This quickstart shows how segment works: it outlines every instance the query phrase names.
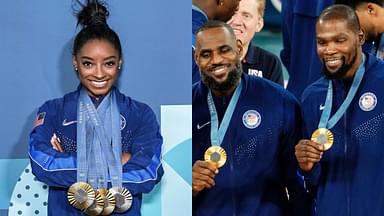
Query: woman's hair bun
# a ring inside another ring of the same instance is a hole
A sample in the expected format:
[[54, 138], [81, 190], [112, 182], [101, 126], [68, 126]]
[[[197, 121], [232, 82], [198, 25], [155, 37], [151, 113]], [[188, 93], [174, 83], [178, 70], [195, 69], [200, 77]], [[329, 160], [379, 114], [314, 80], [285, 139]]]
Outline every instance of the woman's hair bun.
[[86, 27], [94, 25], [107, 25], [107, 19], [109, 15], [109, 13], [106, 7], [105, 3], [100, 2], [97, 0], [87, 0], [86, 3], [82, 9], [78, 12], [77, 16], [78, 22], [81, 26]]

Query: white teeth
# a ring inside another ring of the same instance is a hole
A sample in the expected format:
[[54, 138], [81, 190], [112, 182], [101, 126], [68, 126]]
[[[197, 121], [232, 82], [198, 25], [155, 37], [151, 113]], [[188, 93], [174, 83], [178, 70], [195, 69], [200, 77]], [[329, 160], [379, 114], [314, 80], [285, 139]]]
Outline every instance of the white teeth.
[[326, 64], [330, 66], [334, 66], [340, 63], [342, 61], [338, 59], [334, 60], [328, 60], [327, 59]]
[[215, 73], [220, 73], [224, 71], [225, 69], [225, 67], [223, 66], [221, 66], [216, 68], [212, 71]]
[[106, 85], [107, 81], [91, 81], [92, 84], [97, 87], [104, 87]]

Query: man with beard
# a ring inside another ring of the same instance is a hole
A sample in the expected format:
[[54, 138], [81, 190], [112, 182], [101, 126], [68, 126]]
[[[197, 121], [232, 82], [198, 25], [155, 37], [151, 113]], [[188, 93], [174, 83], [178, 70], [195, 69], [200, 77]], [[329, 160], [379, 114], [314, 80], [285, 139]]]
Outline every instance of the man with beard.
[[316, 200], [316, 215], [323, 216], [346, 215], [357, 216], [362, 215], [379, 216], [384, 215], [384, 207], [382, 201], [384, 197], [384, 156], [384, 133], [382, 129], [384, 125], [384, 96], [384, 63], [373, 56], [362, 51], [362, 45], [364, 41], [364, 34], [360, 27], [358, 17], [350, 7], [343, 5], [333, 5], [324, 10], [321, 14], [316, 24], [317, 40], [317, 52], [323, 65], [323, 71], [324, 77], [307, 87], [303, 94], [302, 101], [302, 108], [306, 137], [311, 139], [300, 140], [296, 147], [295, 155], [299, 163], [299, 172], [302, 176], [306, 189], [314, 195]]
[[240, 0], [192, 0], [192, 83], [200, 81], [200, 77], [198, 67], [194, 60], [195, 38], [195, 34], [197, 30], [205, 23], [209, 20], [215, 20], [228, 21], [234, 14], [238, 7]]
[[[240, 59], [242, 55], [242, 46], [229, 25], [219, 21], [209, 21], [196, 32], [196, 45], [195, 60], [199, 67], [202, 80], [193, 86], [193, 127], [192, 142], [193, 160], [192, 175], [193, 215], [218, 215], [222, 216], [231, 215], [256, 215], [260, 216], [309, 215], [309, 206], [306, 202], [306, 192], [296, 177], [297, 163], [294, 156], [294, 146], [300, 136], [301, 120], [299, 106], [293, 96], [276, 83], [257, 77], [242, 73]], [[289, 199], [285, 189], [288, 189]]]

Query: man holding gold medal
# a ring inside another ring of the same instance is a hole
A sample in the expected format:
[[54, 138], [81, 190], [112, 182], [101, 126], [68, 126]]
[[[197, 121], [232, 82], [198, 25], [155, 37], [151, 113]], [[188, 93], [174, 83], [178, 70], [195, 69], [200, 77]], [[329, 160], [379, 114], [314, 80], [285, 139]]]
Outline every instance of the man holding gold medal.
[[[193, 86], [193, 131], [192, 138], [193, 162], [192, 173], [193, 215], [203, 216], [208, 215], [244, 215], [273, 216], [288, 215], [310, 215], [310, 205], [307, 201], [306, 194], [296, 177], [297, 163], [294, 156], [294, 146], [300, 136], [301, 119], [299, 106], [293, 96], [277, 84], [264, 79], [243, 74], [240, 59], [242, 55], [242, 46], [229, 25], [219, 21], [209, 21], [196, 32], [195, 60], [199, 67], [202, 80]], [[286, 188], [288, 189], [289, 199], [287, 195]]]
[[315, 196], [315, 215], [325, 216], [344, 215], [356, 216], [365, 215], [375, 216], [384, 215], [384, 185], [384, 149], [383, 145], [384, 135], [383, 131], [384, 123], [384, 107], [382, 101], [384, 97], [384, 63], [374, 56], [362, 51], [362, 46], [364, 42], [364, 34], [360, 27], [358, 17], [350, 7], [342, 5], [333, 5], [324, 10], [319, 17], [316, 25], [317, 41], [317, 51], [323, 66], [324, 77], [307, 87], [302, 96], [302, 108], [306, 134], [309, 139], [300, 140], [296, 146], [295, 154], [299, 164], [304, 187]]

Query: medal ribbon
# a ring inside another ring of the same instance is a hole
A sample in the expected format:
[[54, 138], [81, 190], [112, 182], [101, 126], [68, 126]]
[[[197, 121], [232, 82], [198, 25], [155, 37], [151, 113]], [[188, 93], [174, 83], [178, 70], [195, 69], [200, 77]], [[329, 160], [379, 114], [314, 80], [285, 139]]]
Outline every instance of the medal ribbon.
[[[87, 151], [85, 127], [86, 120], [85, 111], [85, 104], [80, 100], [79, 99], [77, 110], [77, 181], [80, 182], [87, 182], [88, 178], [88, 164], [87, 162], [90, 157], [90, 148], [88, 148], [88, 153]], [[82, 90], [80, 90], [81, 94]]]
[[366, 55], [362, 54], [362, 61], [358, 68], [358, 69], [356, 73], [352, 84], [346, 98], [341, 105], [334, 115], [330, 118], [330, 115], [332, 108], [333, 93], [332, 80], [329, 80], [329, 84], [325, 103], [325, 106], [321, 116], [320, 121], [318, 125], [318, 128], [325, 128], [329, 129], [333, 128], [340, 119], [344, 114], [348, 108], [353, 99], [362, 80], [363, 76], [365, 72], [365, 56]]
[[[107, 188], [107, 184], [108, 170], [111, 177], [112, 186], [122, 187], [122, 175], [121, 154], [120, 113], [117, 106], [116, 97], [113, 90], [106, 96], [96, 110], [94, 105], [83, 88], [80, 93], [80, 101], [88, 117], [87, 124], [91, 124], [93, 133], [92, 139], [89, 141], [91, 152], [93, 154], [95, 161], [89, 161], [89, 168], [88, 175], [93, 174], [93, 170], [96, 170], [98, 178], [98, 182], [97, 184], [99, 188]], [[91, 135], [91, 131], [86, 131], [88, 133], [77, 133], [82, 136]]]
[[[89, 180], [88, 181], [94, 189], [102, 188], [106, 188], [107, 184], [106, 179], [108, 175], [108, 169], [106, 165], [105, 159], [101, 149], [101, 144], [96, 133], [94, 123], [95, 125], [95, 113], [88, 111], [90, 106], [94, 107], [93, 103], [89, 97], [83, 87], [80, 91], [79, 101], [79, 105], [81, 112], [77, 113], [80, 115], [78, 119], [81, 119], [77, 126], [78, 132], [78, 140], [77, 145], [82, 147], [86, 146], [87, 159], [84, 161], [78, 161], [78, 163], [86, 163], [87, 168], [85, 176], [86, 176], [85, 180]], [[109, 101], [109, 93], [103, 100], [99, 107], [99, 114], [104, 116], [108, 113]], [[101, 124], [100, 122], [96, 122], [96, 124]]]
[[211, 121], [211, 145], [214, 146], [220, 146], [224, 138], [225, 134], [227, 130], [232, 116], [240, 95], [242, 88], [242, 82], [240, 79], [240, 82], [235, 91], [233, 95], [227, 108], [219, 128], [219, 122], [217, 113], [213, 99], [211, 90], [208, 91], [207, 101], [210, 113]]

